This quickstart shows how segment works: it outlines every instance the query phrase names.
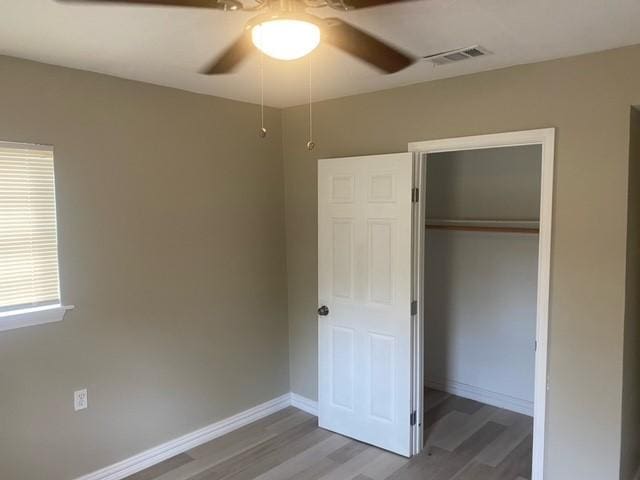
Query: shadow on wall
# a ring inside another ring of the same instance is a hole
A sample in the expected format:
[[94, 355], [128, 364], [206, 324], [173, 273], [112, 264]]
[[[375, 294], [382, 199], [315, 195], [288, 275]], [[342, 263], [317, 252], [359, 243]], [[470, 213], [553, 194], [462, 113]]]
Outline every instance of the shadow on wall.
[[626, 291], [623, 368], [623, 387], [621, 437], [621, 480], [640, 480], [640, 314], [640, 256], [640, 111], [636, 108], [632, 108], [630, 118], [629, 172], [628, 195], [628, 213], [626, 269]]

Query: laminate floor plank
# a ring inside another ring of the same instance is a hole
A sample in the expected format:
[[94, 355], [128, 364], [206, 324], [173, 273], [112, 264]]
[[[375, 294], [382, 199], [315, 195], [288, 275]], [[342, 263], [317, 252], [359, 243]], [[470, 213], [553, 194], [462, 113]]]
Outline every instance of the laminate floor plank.
[[441, 419], [425, 430], [424, 439], [426, 445], [440, 447], [452, 433], [457, 432], [463, 429], [470, 419], [470, 415], [457, 411], [451, 411]]
[[424, 426], [428, 428], [450, 413], [454, 411], [471, 415], [484, 406], [482, 403], [472, 400], [452, 395], [449, 395], [446, 399], [434, 407], [425, 412]]
[[441, 391], [430, 389], [425, 390], [424, 404], [425, 402], [425, 411], [431, 410], [452, 396], [447, 393]]
[[256, 440], [263, 439], [280, 434], [285, 431], [313, 418], [312, 416], [295, 408], [289, 407], [274, 414], [247, 425], [204, 444], [187, 451], [188, 454], [195, 459], [206, 457], [213, 455], [218, 455], [221, 450], [231, 450], [234, 448], [242, 448], [248, 444], [257, 442]]
[[438, 471], [432, 472], [432, 477], [425, 477], [431, 480], [450, 480], [467, 466], [473, 459], [476, 455], [482, 451], [486, 444], [492, 441], [503, 431], [505, 427], [493, 422], [488, 422], [472, 435], [453, 451]]
[[495, 475], [495, 468], [482, 464], [472, 461], [461, 471], [450, 480], [493, 480]]
[[385, 480], [396, 471], [409, 462], [409, 459], [386, 451], [383, 451], [374, 461], [369, 464], [362, 470], [361, 474], [366, 476], [373, 480]]
[[241, 453], [225, 460], [210, 468], [196, 475], [188, 480], [217, 480], [230, 477], [232, 475], [250, 467], [254, 467], [262, 462], [263, 458], [278, 450], [286, 451], [292, 442], [313, 432], [318, 431], [317, 426], [317, 422], [312, 419], [288, 430], [281, 434], [268, 439]]
[[499, 464], [496, 469], [496, 476], [491, 480], [512, 480], [520, 476], [526, 478], [531, 478], [532, 456], [532, 436], [529, 435], [506, 457], [504, 461]]
[[329, 458], [339, 464], [343, 464], [352, 459], [352, 458], [370, 448], [369, 446], [360, 442], [352, 440], [345, 445], [343, 447], [328, 455]]
[[293, 477], [286, 479], [281, 480], [317, 480], [334, 470], [340, 465], [327, 457], [323, 457], [314, 461], [310, 466], [299, 472]]
[[[320, 429], [316, 428], [305, 435], [288, 442], [284, 448], [278, 447], [272, 449], [258, 461], [252, 461], [247, 463], [243, 469], [233, 474], [224, 477], [225, 480], [253, 480], [263, 474], [285, 462], [297, 455], [311, 448], [334, 434], [328, 431]], [[215, 478], [207, 477], [206, 480], [216, 480]]]
[[425, 398], [425, 448], [421, 454], [408, 459], [320, 428], [315, 417], [292, 407], [285, 409], [158, 464], [129, 477], [125, 480], [530, 480], [532, 455], [532, 419], [526, 416], [434, 390], [427, 390]]
[[501, 435], [492, 442], [480, 453], [476, 459], [480, 463], [495, 467], [506, 459], [507, 456], [526, 438], [531, 435], [532, 429], [532, 419], [528, 417], [523, 416], [519, 419], [510, 427], [506, 429]]
[[532, 419], [533, 418], [522, 414], [507, 410], [503, 409], [499, 409], [499, 411], [493, 416], [492, 420], [505, 426], [511, 426], [521, 419], [524, 418]]
[[466, 440], [486, 425], [488, 421], [492, 419], [493, 415], [497, 412], [497, 408], [489, 406], [484, 406], [471, 415], [468, 415], [462, 423], [457, 425], [455, 429], [451, 429], [443, 436], [433, 441], [434, 446], [450, 451], [454, 451]]
[[153, 479], [156, 480], [191, 480], [197, 475], [221, 463], [287, 431], [287, 430], [313, 418], [312, 416], [294, 408], [287, 408], [278, 412], [195, 448], [187, 452], [194, 460]]
[[366, 468], [367, 465], [375, 460], [383, 451], [374, 447], [367, 446], [367, 448], [340, 465], [336, 468], [320, 478], [320, 480], [350, 480], [362, 473], [362, 470]]
[[296, 478], [296, 475], [305, 470], [320, 459], [328, 458], [333, 463], [339, 463], [332, 459], [332, 454], [336, 453], [351, 443], [357, 443], [337, 434], [333, 434], [321, 442], [258, 476], [255, 480], [281, 480], [285, 479]]
[[192, 457], [185, 453], [182, 453], [150, 467], [128, 477], [127, 480], [155, 480], [165, 473], [172, 471], [181, 466], [193, 461]]
[[426, 449], [419, 455], [412, 457], [407, 463], [397, 470], [385, 480], [424, 480], [428, 478], [427, 472], [439, 471], [446, 462], [451, 453], [440, 449], [436, 447], [431, 447]]
[[331, 432], [317, 428], [317, 422], [315, 419], [286, 432], [286, 434], [280, 435], [264, 445], [258, 446], [254, 451], [248, 451], [235, 463], [233, 471], [227, 473], [201, 476], [192, 480], [253, 480], [258, 476], [333, 435]]

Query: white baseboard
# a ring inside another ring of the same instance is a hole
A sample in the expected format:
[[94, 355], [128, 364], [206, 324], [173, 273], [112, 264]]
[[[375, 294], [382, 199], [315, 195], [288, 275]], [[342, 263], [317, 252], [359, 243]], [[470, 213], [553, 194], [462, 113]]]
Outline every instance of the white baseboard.
[[455, 381], [447, 380], [428, 380], [424, 383], [427, 387], [442, 391], [490, 405], [530, 416], [534, 415], [534, 406], [533, 402], [517, 398]]
[[291, 406], [295, 407], [308, 413], [315, 416], [318, 416], [318, 405], [317, 401], [312, 400], [292, 392], [291, 393]]
[[121, 480], [126, 477], [216, 438], [292, 405], [292, 394], [288, 393], [281, 396], [195, 431], [187, 434], [138, 454], [127, 459], [83, 476], [75, 480]]

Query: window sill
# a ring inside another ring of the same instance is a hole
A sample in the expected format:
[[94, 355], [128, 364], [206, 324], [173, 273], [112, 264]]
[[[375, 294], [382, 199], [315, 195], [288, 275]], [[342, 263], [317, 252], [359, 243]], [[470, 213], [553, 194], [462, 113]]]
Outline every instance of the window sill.
[[57, 322], [63, 320], [66, 311], [74, 308], [74, 306], [51, 305], [51, 306], [33, 308], [4, 312], [0, 316], [0, 331], [8, 330], [31, 326], [48, 323]]

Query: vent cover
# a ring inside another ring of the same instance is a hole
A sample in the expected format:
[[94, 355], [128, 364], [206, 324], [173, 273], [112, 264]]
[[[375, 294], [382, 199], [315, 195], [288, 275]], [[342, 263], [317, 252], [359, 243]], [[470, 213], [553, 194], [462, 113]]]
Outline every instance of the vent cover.
[[437, 66], [444, 65], [491, 54], [492, 52], [483, 47], [475, 44], [474, 46], [442, 52], [435, 54], [422, 57]]

